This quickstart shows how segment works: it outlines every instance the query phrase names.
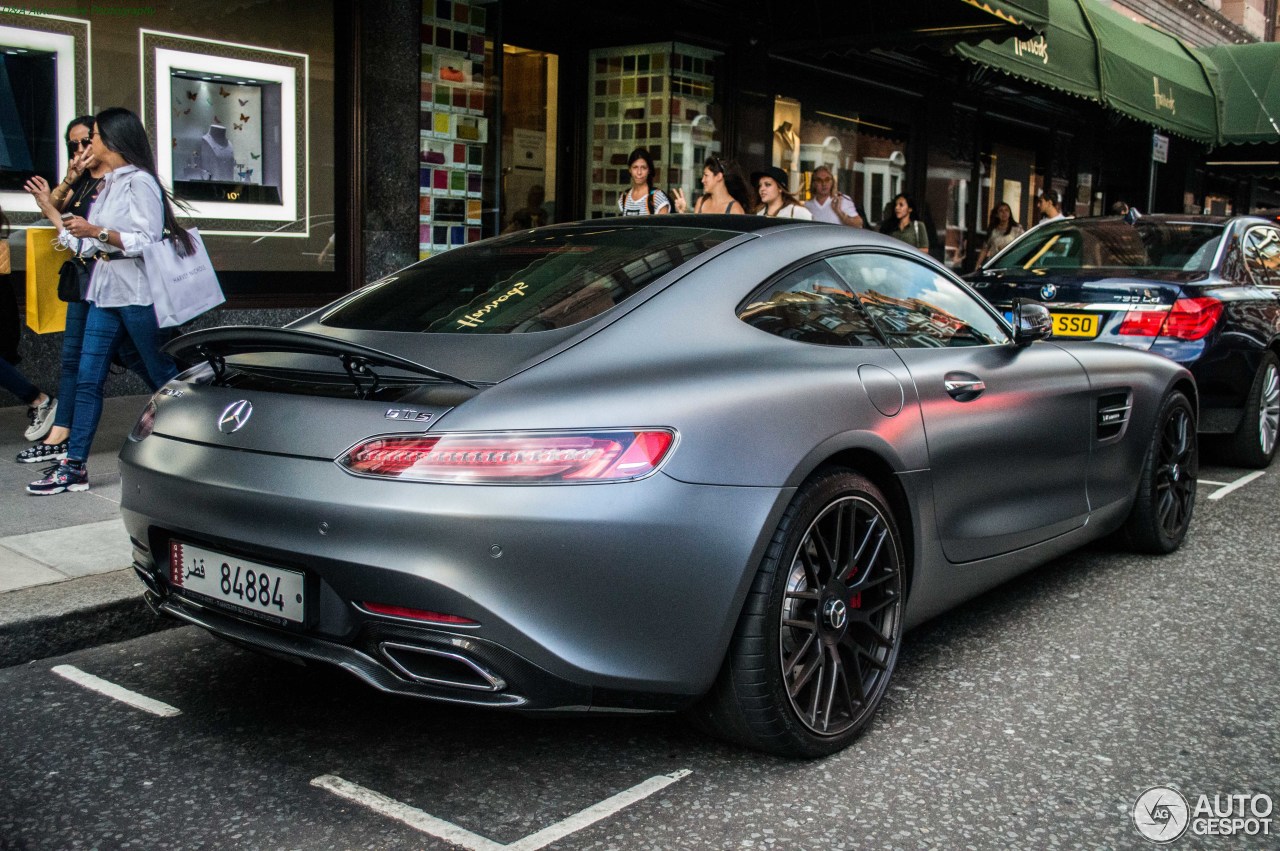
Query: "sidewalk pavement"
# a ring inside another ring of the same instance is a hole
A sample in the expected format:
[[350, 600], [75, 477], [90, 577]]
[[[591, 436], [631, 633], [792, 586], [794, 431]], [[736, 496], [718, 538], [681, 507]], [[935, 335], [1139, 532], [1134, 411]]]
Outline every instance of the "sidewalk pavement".
[[103, 415], [88, 461], [89, 491], [38, 497], [25, 492], [26, 483], [40, 478], [47, 464], [15, 464], [14, 456], [29, 445], [22, 436], [28, 424], [23, 406], [0, 407], [0, 668], [58, 655], [89, 646], [132, 638], [176, 624], [154, 615], [142, 601], [142, 585], [131, 569], [132, 547], [120, 517], [119, 505], [121, 488], [117, 454], [148, 397], [144, 395], [106, 398]]

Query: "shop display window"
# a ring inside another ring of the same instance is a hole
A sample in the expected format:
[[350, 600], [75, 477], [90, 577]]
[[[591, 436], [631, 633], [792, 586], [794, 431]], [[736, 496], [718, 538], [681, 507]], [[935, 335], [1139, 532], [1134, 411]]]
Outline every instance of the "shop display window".
[[61, 17], [0, 11], [0, 205], [13, 225], [29, 224], [42, 218], [33, 199], [22, 187], [35, 174], [56, 186], [67, 168], [68, 154], [62, 139], [63, 128], [72, 118], [88, 110], [88, 62], [89, 22]]
[[877, 229], [884, 221], [886, 209], [905, 186], [907, 129], [880, 118], [873, 118], [851, 109], [806, 107], [794, 99], [779, 98], [775, 101], [773, 163], [789, 172], [794, 193], [801, 201], [810, 199], [812, 174], [817, 167], [826, 166], [835, 177], [835, 188], [853, 201], [868, 228]]
[[158, 145], [157, 172], [204, 233], [292, 237], [309, 235], [307, 120], [308, 55], [248, 46], [194, 39], [142, 29], [145, 123], [155, 139], [169, 141]]
[[490, 137], [486, 78], [488, 10], [484, 5], [463, 0], [423, 0], [420, 37], [419, 122], [419, 257], [423, 257], [481, 239], [483, 203]]
[[592, 125], [587, 167], [591, 179], [586, 191], [586, 215], [590, 218], [618, 215], [617, 198], [631, 184], [626, 161], [633, 148], [647, 147], [655, 163], [654, 185], [670, 194], [673, 187], [681, 187], [688, 199], [700, 195], [702, 166], [706, 158], [722, 151], [717, 82], [718, 52], [679, 43], [661, 43], [593, 50], [589, 52], [588, 111]]

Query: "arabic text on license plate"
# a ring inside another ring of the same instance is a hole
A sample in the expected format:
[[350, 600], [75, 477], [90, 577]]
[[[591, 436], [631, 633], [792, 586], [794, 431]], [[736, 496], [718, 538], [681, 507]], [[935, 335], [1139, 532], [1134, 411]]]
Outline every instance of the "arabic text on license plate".
[[1099, 329], [1099, 317], [1095, 314], [1077, 314], [1053, 313], [1053, 335], [1061, 337], [1087, 337], [1091, 338], [1097, 336]]
[[173, 586], [228, 603], [240, 608], [297, 623], [304, 621], [304, 574], [254, 562], [173, 540], [170, 545], [170, 581]]

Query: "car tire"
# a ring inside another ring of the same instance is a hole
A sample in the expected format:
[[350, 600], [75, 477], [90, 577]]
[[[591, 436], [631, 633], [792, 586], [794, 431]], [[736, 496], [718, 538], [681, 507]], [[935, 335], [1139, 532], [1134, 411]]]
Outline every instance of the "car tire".
[[1122, 530], [1124, 539], [1131, 549], [1143, 553], [1166, 554], [1177, 549], [1185, 536], [1194, 508], [1198, 470], [1198, 445], [1194, 410], [1184, 393], [1176, 390], [1164, 399], [1147, 449], [1133, 506]]
[[755, 577], [724, 663], [712, 690], [693, 711], [703, 730], [750, 747], [789, 758], [814, 758], [842, 750], [866, 728], [885, 692], [895, 666], [902, 634], [906, 568], [899, 528], [883, 494], [865, 477], [843, 467], [821, 471], [801, 487], [784, 514]]
[[1277, 433], [1280, 428], [1280, 361], [1273, 352], [1265, 352], [1256, 372], [1248, 394], [1241, 423], [1232, 437], [1230, 451], [1231, 460], [1239, 466], [1255, 469], [1261, 469], [1269, 466], [1276, 452]]

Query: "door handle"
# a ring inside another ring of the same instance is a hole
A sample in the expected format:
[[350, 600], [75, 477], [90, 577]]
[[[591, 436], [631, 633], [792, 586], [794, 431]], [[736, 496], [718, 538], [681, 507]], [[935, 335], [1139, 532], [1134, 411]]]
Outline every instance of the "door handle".
[[985, 382], [973, 375], [948, 377], [944, 379], [944, 387], [947, 393], [958, 401], [966, 402], [976, 398], [986, 390]]

